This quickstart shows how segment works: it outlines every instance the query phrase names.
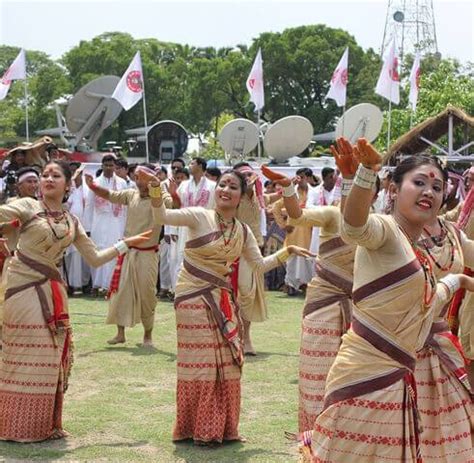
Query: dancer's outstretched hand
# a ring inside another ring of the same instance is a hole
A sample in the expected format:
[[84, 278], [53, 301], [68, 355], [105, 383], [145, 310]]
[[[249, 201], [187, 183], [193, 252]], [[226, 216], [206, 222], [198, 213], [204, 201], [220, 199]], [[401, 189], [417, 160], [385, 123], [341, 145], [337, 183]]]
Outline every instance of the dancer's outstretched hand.
[[287, 249], [290, 255], [293, 255], [305, 257], [316, 257], [316, 255], [307, 249], [294, 245], [288, 245]]
[[124, 239], [124, 241], [127, 245], [129, 247], [135, 247], [139, 245], [144, 243], [150, 239], [152, 232], [152, 230], [148, 230], [140, 234], [130, 237]]
[[336, 146], [332, 145], [330, 147], [331, 153], [333, 154], [337, 166], [340, 171], [343, 178], [354, 178], [359, 162], [353, 155], [353, 147], [347, 139], [341, 137], [336, 140]]
[[382, 157], [374, 147], [364, 138], [361, 138], [357, 140], [357, 145], [353, 147], [353, 152], [356, 159], [367, 168], [377, 171], [380, 170], [382, 162]]
[[148, 169], [139, 169], [136, 173], [136, 177], [141, 180], [142, 180], [146, 183], [154, 182], [156, 181], [159, 185], [159, 180], [155, 175], [148, 171]]
[[261, 167], [261, 171], [264, 176], [273, 182], [282, 186], [282, 187], [286, 187], [290, 185], [293, 181], [288, 177], [284, 175], [274, 171], [271, 169], [266, 165], [262, 165]]
[[94, 180], [93, 176], [87, 173], [84, 174], [84, 179], [87, 186], [91, 189], [93, 188]]

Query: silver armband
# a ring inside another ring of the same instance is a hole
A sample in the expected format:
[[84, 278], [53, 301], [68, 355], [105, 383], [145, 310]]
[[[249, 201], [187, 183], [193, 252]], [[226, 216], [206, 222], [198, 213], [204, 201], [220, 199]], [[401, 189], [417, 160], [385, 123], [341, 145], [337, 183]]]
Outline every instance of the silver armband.
[[349, 194], [353, 184], [353, 179], [342, 179], [341, 194], [342, 196], [347, 197]]
[[128, 250], [129, 249], [127, 244], [126, 244], [124, 240], [121, 240], [114, 244], [115, 249], [117, 250], [120, 255], [125, 254]]
[[293, 183], [292, 182], [289, 186], [285, 187], [283, 187], [282, 192], [283, 197], [291, 197], [295, 195], [296, 195], [296, 191], [295, 187]]
[[449, 274], [439, 279], [439, 282], [443, 283], [448, 289], [450, 293], [451, 297], [452, 297], [457, 290], [460, 289], [460, 280], [459, 276], [451, 274]]
[[376, 182], [377, 174], [374, 170], [365, 167], [361, 164], [359, 164], [353, 183], [361, 188], [365, 189], [372, 190]]

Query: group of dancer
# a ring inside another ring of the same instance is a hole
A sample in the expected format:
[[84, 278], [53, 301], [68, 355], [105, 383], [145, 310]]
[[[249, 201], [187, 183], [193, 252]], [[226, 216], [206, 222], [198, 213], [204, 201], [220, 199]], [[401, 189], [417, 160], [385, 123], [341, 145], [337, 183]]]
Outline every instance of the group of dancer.
[[[390, 187], [391, 214], [370, 213], [378, 191], [378, 175], [382, 157], [362, 138], [354, 147], [342, 138], [332, 150], [343, 179], [341, 205], [301, 208], [294, 182], [264, 166], [261, 173], [282, 187], [282, 200], [291, 226], [320, 227], [316, 273], [307, 289], [302, 322], [299, 381], [299, 437], [303, 459], [314, 462], [472, 462], [472, 393], [460, 344], [447, 325], [448, 314], [467, 321], [471, 310], [469, 292], [474, 291], [474, 281], [464, 269], [474, 267], [474, 244], [464, 233], [473, 206], [471, 191], [460, 210], [456, 224], [439, 215], [447, 191], [447, 172], [434, 156], [420, 156], [404, 159], [394, 170]], [[126, 316], [145, 324], [145, 344], [151, 338], [154, 292], [153, 274], [146, 274], [156, 263], [157, 238], [162, 225], [186, 228], [186, 240], [175, 292], [177, 340], [177, 407], [173, 441], [192, 439], [198, 445], [216, 445], [224, 441], [243, 440], [239, 433], [241, 376], [244, 359], [244, 342], [252, 321], [266, 318], [262, 274], [294, 256], [304, 258], [313, 256], [307, 249], [291, 245], [263, 258], [254, 228], [239, 219], [250, 181], [255, 179], [245, 165], [221, 175], [215, 185], [213, 208], [183, 207], [148, 165], [138, 167], [136, 177], [138, 191], [110, 192], [86, 177], [90, 190], [104, 199], [129, 206], [125, 238], [109, 249], [98, 251], [73, 216], [61, 206], [72, 179], [67, 164], [56, 161], [46, 164], [40, 179], [41, 200], [22, 199], [0, 207], [0, 222], [20, 221], [18, 244], [8, 268], [4, 311], [2, 365], [0, 376], [0, 439], [28, 442], [64, 437], [61, 414], [72, 358], [72, 335], [67, 306], [67, 294], [56, 266], [67, 246], [74, 244], [89, 263], [97, 266], [120, 255], [111, 287], [111, 311], [108, 315], [119, 328], [127, 326]], [[471, 324], [460, 324], [461, 336], [468, 357]], [[456, 312], [450, 306], [460, 290], [468, 291]], [[131, 314], [122, 310], [126, 305], [136, 308]]]

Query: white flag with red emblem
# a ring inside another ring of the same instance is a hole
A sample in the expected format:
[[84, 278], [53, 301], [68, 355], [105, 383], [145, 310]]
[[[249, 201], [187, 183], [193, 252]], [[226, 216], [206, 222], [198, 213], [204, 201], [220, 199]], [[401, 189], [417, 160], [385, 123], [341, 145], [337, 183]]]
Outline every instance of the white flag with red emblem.
[[4, 74], [0, 80], [0, 100], [2, 100], [7, 96], [12, 80], [22, 80], [26, 79], [26, 58], [24, 49], [21, 49], [19, 53], [13, 62]]
[[142, 66], [140, 52], [138, 51], [126, 71], [117, 85], [111, 97], [119, 102], [126, 111], [132, 108], [143, 96], [143, 79]]
[[400, 79], [398, 71], [398, 59], [396, 51], [396, 47], [395, 38], [393, 38], [389, 44], [385, 53], [383, 66], [375, 89], [376, 93], [394, 103], [395, 104], [399, 104], [400, 97], [399, 95]]
[[420, 54], [416, 53], [410, 75], [410, 86], [409, 101], [413, 111], [417, 110], [416, 109], [417, 103], [419, 90], [420, 70]]
[[340, 107], [345, 106], [346, 102], [346, 97], [348, 77], [348, 46], [344, 52], [332, 76], [331, 81], [330, 88], [328, 94], [326, 95], [326, 99], [330, 98], [336, 101], [337, 105]]
[[250, 94], [250, 99], [255, 105], [255, 110], [257, 111], [261, 110], [264, 106], [264, 94], [263, 71], [263, 63], [262, 58], [261, 49], [259, 49], [254, 62], [250, 73], [247, 79], [246, 83], [247, 89]]

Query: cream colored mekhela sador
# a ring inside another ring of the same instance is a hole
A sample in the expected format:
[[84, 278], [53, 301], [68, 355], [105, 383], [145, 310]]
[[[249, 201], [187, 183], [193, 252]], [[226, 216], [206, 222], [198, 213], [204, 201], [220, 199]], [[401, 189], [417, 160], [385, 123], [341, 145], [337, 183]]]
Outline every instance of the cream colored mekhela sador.
[[[265, 295], [264, 276], [260, 273], [254, 272], [249, 262], [243, 256], [239, 258], [237, 266], [238, 270], [238, 293], [237, 298], [242, 318], [247, 321], [252, 322], [262, 322], [268, 318], [268, 311], [265, 299]], [[245, 193], [241, 198], [236, 217], [240, 222], [247, 225], [253, 233], [259, 248], [263, 247], [264, 242], [261, 230], [261, 208], [255, 193], [250, 197]]]
[[452, 296], [446, 286], [440, 283], [434, 288], [434, 297], [429, 307], [424, 307], [425, 286], [426, 282], [424, 272], [409, 241], [392, 216], [371, 214], [363, 227], [353, 227], [342, 221], [342, 236], [345, 241], [357, 245], [354, 267], [353, 302], [352, 326], [343, 337], [342, 344], [327, 378], [324, 409], [315, 422], [312, 440], [312, 459], [316, 462], [345, 463], [352, 460], [361, 463], [373, 463], [402, 461], [411, 462], [421, 462], [419, 443], [420, 429], [416, 411], [416, 401], [413, 392], [416, 352], [422, 348], [430, 331], [434, 316]]
[[312, 430], [316, 418], [323, 409], [324, 394], [327, 375], [340, 347], [342, 336], [347, 330], [350, 324], [352, 304], [351, 299], [355, 246], [344, 242], [340, 236], [340, 225], [341, 215], [339, 207], [329, 206], [321, 206], [302, 210], [302, 215], [297, 219], [288, 218], [288, 224], [300, 228], [320, 227], [320, 244], [316, 264], [317, 272], [308, 285], [303, 313], [299, 369], [299, 432]]
[[[449, 302], [435, 315], [433, 324], [423, 349], [417, 352], [415, 375], [418, 407], [423, 431], [420, 436], [421, 454], [424, 463], [463, 463], [472, 460], [471, 418], [473, 413], [472, 394], [458, 340], [450, 331], [446, 318]], [[441, 219], [443, 227], [442, 235], [433, 239], [425, 232], [419, 243], [422, 248], [427, 249], [437, 280], [450, 273], [456, 274], [462, 273], [465, 266], [473, 266], [474, 242], [467, 239], [465, 235], [457, 230], [454, 225]]]
[[[467, 293], [464, 297], [462, 304], [459, 310], [458, 318], [459, 330], [459, 337], [464, 351], [464, 355], [470, 360], [474, 361], [474, 293]], [[463, 230], [469, 240], [474, 240], [474, 214], [471, 213]], [[460, 203], [458, 206], [444, 215], [445, 219], [451, 222], [457, 222], [463, 207], [464, 203]], [[466, 265], [471, 274], [474, 274], [474, 268]]]
[[262, 257], [254, 236], [247, 226], [236, 219], [232, 236], [223, 237], [217, 218], [217, 211], [196, 207], [168, 211], [162, 206], [153, 210], [156, 223], [188, 227], [188, 239], [184, 252], [184, 261], [178, 279], [175, 296], [177, 339], [177, 415], [172, 440], [192, 439], [206, 442], [238, 439], [239, 435], [238, 428], [240, 413], [240, 381], [243, 362], [242, 328], [239, 310], [233, 298], [229, 280], [232, 263], [242, 255], [250, 264], [253, 271], [262, 274], [280, 264], [278, 257], [282, 259], [287, 251], [281, 251], [271, 256]]
[[0, 207], [0, 221], [20, 220], [22, 224], [17, 249], [9, 267], [7, 281], [4, 311], [2, 363], [0, 374], [0, 439], [24, 442], [40, 441], [48, 438], [56, 431], [62, 429], [62, 406], [72, 362], [73, 347], [66, 289], [58, 270], [65, 250], [70, 244], [74, 244], [90, 266], [99, 266], [118, 256], [115, 247], [99, 251], [87, 236], [80, 223], [67, 212], [63, 213], [48, 212], [41, 202], [27, 198]]

